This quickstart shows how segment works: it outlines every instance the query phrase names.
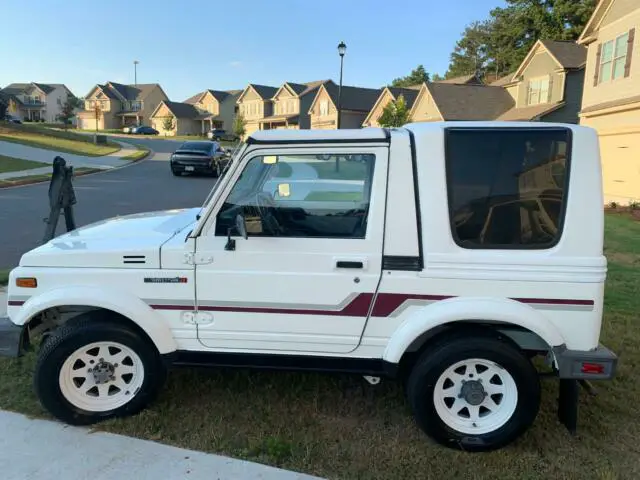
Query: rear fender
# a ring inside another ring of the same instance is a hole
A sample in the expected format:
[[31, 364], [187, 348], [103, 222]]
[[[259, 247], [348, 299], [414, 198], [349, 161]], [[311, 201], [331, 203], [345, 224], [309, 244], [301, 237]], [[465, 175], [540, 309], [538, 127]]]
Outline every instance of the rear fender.
[[86, 306], [105, 309], [115, 312], [130, 320], [141, 328], [152, 340], [161, 355], [175, 351], [177, 347], [170, 329], [156, 312], [139, 298], [124, 291], [86, 286], [66, 286], [64, 287], [50, 290], [30, 298], [16, 311], [11, 314], [11, 321], [17, 325], [26, 325], [38, 314], [50, 308], [66, 306]]
[[522, 327], [531, 331], [539, 336], [550, 348], [565, 343], [563, 337], [552, 323], [544, 317], [541, 313], [530, 306], [510, 299], [500, 299], [488, 297], [458, 297], [450, 299], [446, 299], [420, 309], [409, 316], [396, 330], [392, 335], [385, 350], [383, 360], [398, 365], [402, 356], [411, 344], [423, 334], [437, 327], [461, 321], [490, 321]]

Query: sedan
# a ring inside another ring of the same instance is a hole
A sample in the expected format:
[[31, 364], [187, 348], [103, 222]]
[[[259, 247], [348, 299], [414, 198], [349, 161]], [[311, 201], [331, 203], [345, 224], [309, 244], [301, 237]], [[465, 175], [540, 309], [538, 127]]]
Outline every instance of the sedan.
[[201, 173], [212, 174], [217, 177], [221, 176], [225, 170], [230, 160], [228, 152], [224, 150], [218, 142], [204, 141], [187, 141], [180, 146], [171, 156], [170, 161], [170, 167], [173, 175], [178, 176], [184, 173]]
[[131, 133], [143, 135], [158, 135], [159, 131], [151, 127], [147, 126], [139, 126], [137, 127], [131, 131]]

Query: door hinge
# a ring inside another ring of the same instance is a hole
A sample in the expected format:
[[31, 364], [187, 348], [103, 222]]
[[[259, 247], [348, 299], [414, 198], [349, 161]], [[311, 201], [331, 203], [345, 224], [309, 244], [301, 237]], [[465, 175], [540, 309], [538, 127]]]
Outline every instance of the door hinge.
[[189, 252], [184, 254], [184, 263], [191, 265], [202, 265], [209, 264], [213, 262], [213, 257], [211, 256]]
[[184, 323], [196, 325], [202, 325], [209, 324], [213, 322], [213, 315], [207, 312], [187, 311], [188, 312], [183, 312], [181, 316]]

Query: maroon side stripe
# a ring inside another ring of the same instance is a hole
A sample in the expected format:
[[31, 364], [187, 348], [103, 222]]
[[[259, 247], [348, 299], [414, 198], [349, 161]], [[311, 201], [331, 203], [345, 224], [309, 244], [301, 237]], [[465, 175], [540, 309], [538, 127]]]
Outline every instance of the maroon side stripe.
[[[351, 302], [341, 310], [279, 308], [259, 307], [227, 306], [200, 306], [199, 310], [208, 311], [258, 313], [337, 316], [367, 317], [373, 298], [373, 293], [361, 293]], [[444, 295], [426, 295], [391, 293], [379, 293], [372, 311], [372, 317], [388, 317], [407, 300], [416, 300], [439, 301], [455, 297]], [[540, 305], [561, 305], [594, 306], [594, 300], [569, 299], [519, 298], [512, 299], [525, 304]], [[194, 306], [168, 305], [150, 305], [151, 308], [159, 310], [192, 310]]]
[[8, 306], [21, 306], [26, 302], [22, 301], [19, 301], [11, 300], [9, 301], [8, 302]]

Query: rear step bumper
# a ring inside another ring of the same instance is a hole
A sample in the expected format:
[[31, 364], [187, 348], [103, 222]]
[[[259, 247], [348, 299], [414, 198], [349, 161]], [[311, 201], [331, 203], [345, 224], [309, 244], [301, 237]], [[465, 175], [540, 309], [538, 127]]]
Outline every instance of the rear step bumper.
[[558, 366], [558, 375], [560, 379], [591, 380], [608, 380], [614, 377], [617, 366], [618, 358], [616, 354], [603, 345], [599, 345], [595, 350], [583, 351], [569, 350], [564, 345], [559, 347], [554, 348], [554, 354], [556, 358]]

